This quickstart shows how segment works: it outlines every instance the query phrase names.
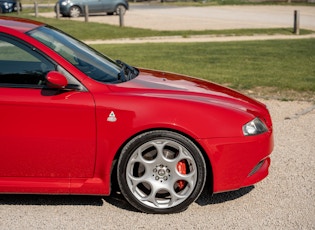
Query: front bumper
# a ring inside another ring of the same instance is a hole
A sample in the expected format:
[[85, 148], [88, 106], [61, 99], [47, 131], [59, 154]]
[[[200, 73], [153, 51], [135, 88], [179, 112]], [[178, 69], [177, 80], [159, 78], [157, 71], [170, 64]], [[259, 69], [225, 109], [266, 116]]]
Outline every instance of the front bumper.
[[240, 189], [240, 188], [255, 184], [263, 179], [267, 176], [270, 163], [270, 158], [269, 156], [273, 149], [273, 145], [274, 145], [272, 132], [268, 132], [260, 135], [234, 138], [225, 138], [205, 139], [199, 140], [199, 142], [207, 153], [210, 163], [212, 171], [212, 178], [213, 186], [212, 191], [215, 193]]

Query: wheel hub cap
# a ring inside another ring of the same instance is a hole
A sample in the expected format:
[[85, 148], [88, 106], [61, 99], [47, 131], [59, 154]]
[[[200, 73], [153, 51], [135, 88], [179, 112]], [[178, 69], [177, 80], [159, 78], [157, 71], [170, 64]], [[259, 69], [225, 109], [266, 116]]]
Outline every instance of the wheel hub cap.
[[168, 178], [171, 176], [167, 174], [171, 173], [170, 172], [170, 171], [167, 166], [161, 165], [157, 165], [153, 170], [153, 176], [155, 179], [156, 180], [161, 180], [161, 182], [168, 180]]

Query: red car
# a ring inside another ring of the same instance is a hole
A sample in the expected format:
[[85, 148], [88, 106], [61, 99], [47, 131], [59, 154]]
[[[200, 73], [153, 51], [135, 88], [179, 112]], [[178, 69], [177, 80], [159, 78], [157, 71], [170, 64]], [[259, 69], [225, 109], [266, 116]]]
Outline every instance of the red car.
[[272, 121], [265, 105], [235, 91], [207, 81], [177, 74], [132, 67], [121, 61], [114, 61], [73, 38], [56, 29], [42, 23], [19, 18], [1, 16], [0, 21], [0, 137], [0, 193], [76, 194], [109, 195], [113, 186], [117, 184], [125, 198], [138, 210], [149, 213], [171, 213], [183, 211], [198, 197], [205, 185], [213, 193], [234, 190], [254, 184], [267, 176], [270, 163], [269, 156], [273, 148]]

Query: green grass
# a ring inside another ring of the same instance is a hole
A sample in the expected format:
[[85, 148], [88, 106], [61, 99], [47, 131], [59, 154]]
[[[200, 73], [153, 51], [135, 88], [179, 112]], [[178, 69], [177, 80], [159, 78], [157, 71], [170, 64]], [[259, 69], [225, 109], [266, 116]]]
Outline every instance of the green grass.
[[299, 92], [306, 92], [315, 93], [315, 39], [307, 39], [303, 40], [286, 40], [264, 41], [237, 42], [221, 43], [194, 43], [150, 44], [98, 45], [93, 47], [115, 59], [121, 59], [133, 65], [185, 74], [206, 79], [227, 85], [238, 90], [251, 89], [258, 87], [272, 88], [278, 91], [282, 91], [293, 90]]

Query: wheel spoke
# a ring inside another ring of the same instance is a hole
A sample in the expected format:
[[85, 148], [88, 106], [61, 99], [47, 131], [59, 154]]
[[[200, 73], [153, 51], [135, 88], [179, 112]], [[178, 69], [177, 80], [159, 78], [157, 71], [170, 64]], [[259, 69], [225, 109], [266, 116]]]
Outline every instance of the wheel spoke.
[[157, 203], [156, 196], [158, 189], [157, 191], [155, 186], [153, 186], [153, 189], [152, 189], [150, 194], [148, 196], [141, 198], [141, 201], [145, 202], [149, 202], [153, 204], [155, 207], [159, 207], [159, 204]]
[[187, 195], [181, 195], [177, 193], [173, 190], [173, 192], [169, 194], [171, 194], [171, 199], [169, 203], [169, 206], [172, 206], [182, 200], [185, 200], [187, 197]]
[[154, 164], [154, 161], [150, 161], [145, 159], [142, 155], [142, 153], [141, 148], [137, 150], [134, 155], [130, 158], [130, 162], [129, 166], [130, 166], [137, 162], [141, 164], [145, 167], [145, 170], [146, 172], [151, 170]]
[[191, 184], [192, 187], [194, 182], [195, 182], [196, 178], [197, 174], [196, 176], [196, 171], [192, 171], [188, 174], [181, 174], [178, 172], [174, 173], [173, 176], [172, 180], [175, 182], [178, 181], [183, 180]]
[[166, 163], [164, 162], [168, 159], [164, 158], [163, 153], [163, 149], [165, 145], [165, 142], [157, 141], [156, 142], [152, 142], [152, 144], [153, 144], [157, 151], [157, 156], [155, 161], [159, 163]]
[[[164, 208], [171, 207], [176, 204], [179, 203], [187, 198], [187, 195], [185, 194], [182, 195], [176, 192], [173, 188], [174, 187], [166, 186], [153, 186], [152, 189], [151, 193], [148, 196], [142, 197], [139, 199], [143, 202], [148, 202], [154, 205], [155, 207], [160, 208]], [[159, 191], [164, 191], [164, 193], [168, 193], [169, 195], [165, 198], [159, 198]]]
[[[193, 162], [194, 160], [189, 152], [182, 147], [181, 145], [176, 143], [176, 145], [175, 145], [178, 152], [177, 153], [174, 158], [166, 158], [163, 154], [163, 152], [161, 158], [168, 162], [168, 165], [172, 168], [176, 168], [178, 162], [180, 162], [182, 160], [187, 160]], [[165, 143], [162, 147], [162, 151], [165, 146], [167, 146], [167, 143]], [[174, 144], [171, 145], [174, 146]]]

